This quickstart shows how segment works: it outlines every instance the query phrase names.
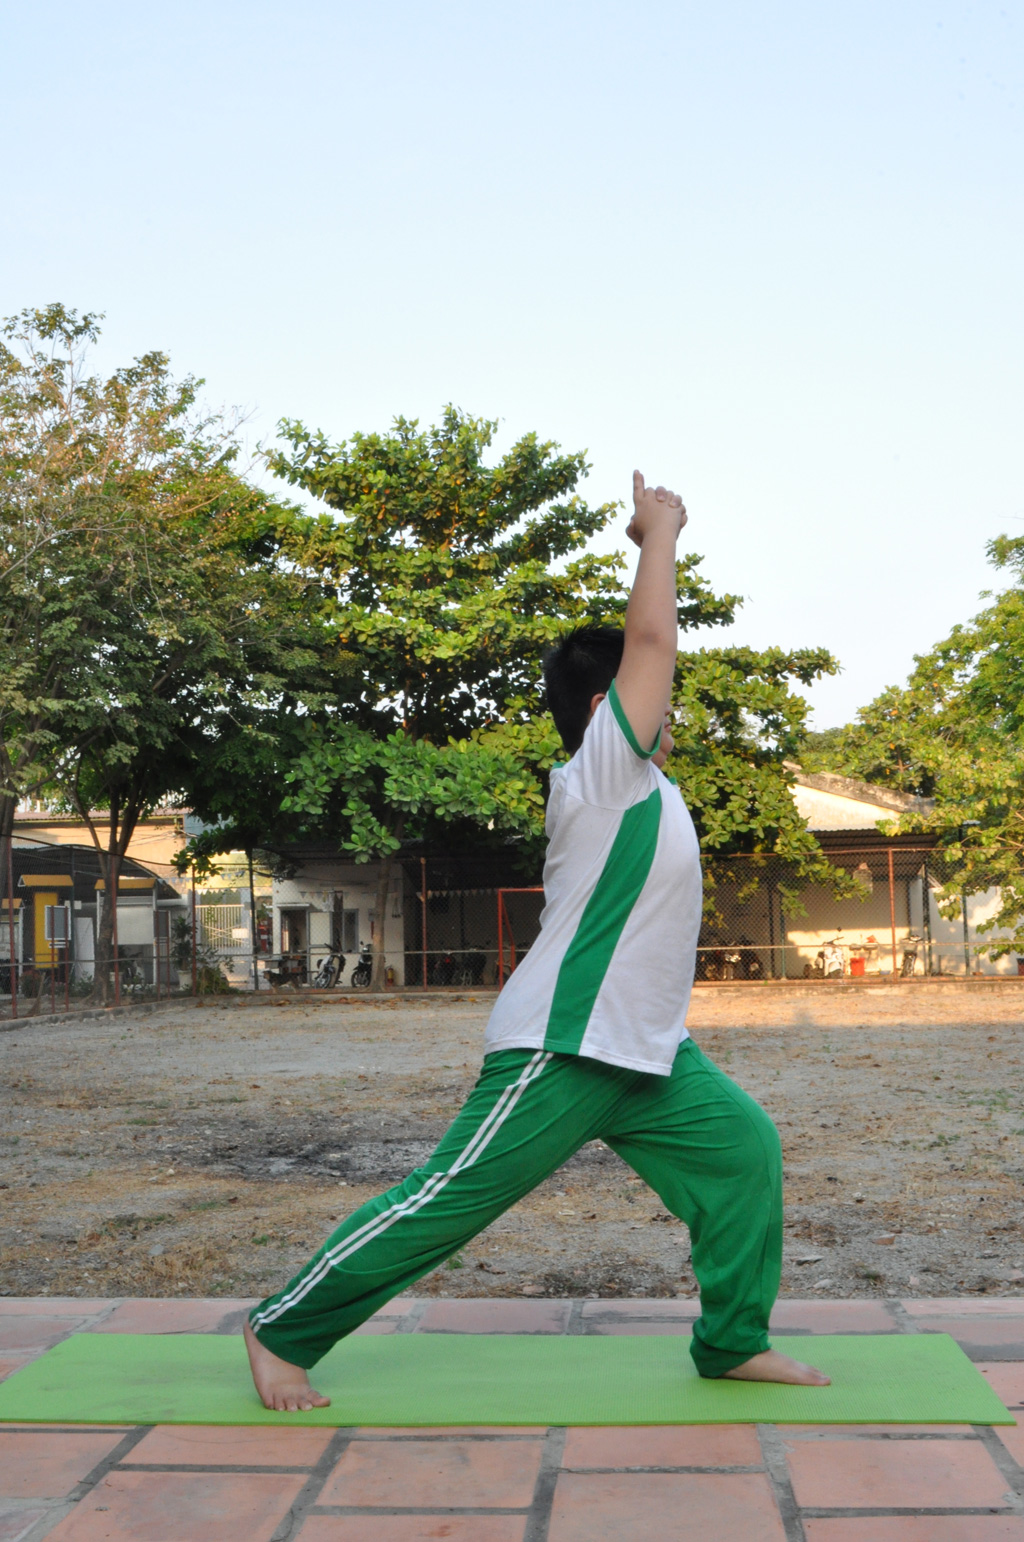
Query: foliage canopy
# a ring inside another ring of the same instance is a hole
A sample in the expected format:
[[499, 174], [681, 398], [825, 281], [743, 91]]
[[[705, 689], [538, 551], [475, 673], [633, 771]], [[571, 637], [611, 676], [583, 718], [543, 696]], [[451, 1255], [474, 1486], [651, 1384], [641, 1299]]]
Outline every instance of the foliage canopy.
[[904, 817], [902, 828], [939, 830], [947, 835], [946, 853], [955, 871], [942, 908], [955, 914], [961, 894], [999, 888], [1002, 907], [981, 929], [997, 932], [1004, 942], [993, 937], [992, 952], [1024, 947], [1024, 537], [1000, 537], [988, 543], [989, 559], [1012, 580], [980, 613], [919, 657], [905, 686], [889, 688], [858, 713], [855, 723], [812, 743], [803, 760], [809, 767], [833, 770], [936, 800], [932, 814]]

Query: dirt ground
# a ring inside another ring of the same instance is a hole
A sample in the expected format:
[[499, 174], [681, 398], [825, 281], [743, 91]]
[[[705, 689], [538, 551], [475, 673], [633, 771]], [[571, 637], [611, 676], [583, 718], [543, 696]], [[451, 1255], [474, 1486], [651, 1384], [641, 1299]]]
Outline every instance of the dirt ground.
[[[280, 1286], [339, 1219], [426, 1157], [471, 1085], [478, 1067], [489, 998], [324, 1000], [288, 993], [268, 1001], [187, 1002], [123, 1015], [0, 1025], [5, 1114], [0, 1147], [0, 1294], [257, 1296]], [[770, 1111], [784, 1139], [787, 1212], [783, 1295], [1021, 1294], [1024, 1286], [1024, 1082], [1021, 1077], [1023, 982], [992, 987], [869, 986], [705, 987], [696, 993], [690, 1024], [697, 1042]], [[611, 1151], [595, 1142], [453, 1259], [415, 1286], [417, 1295], [669, 1296], [694, 1291], [687, 1231]]]

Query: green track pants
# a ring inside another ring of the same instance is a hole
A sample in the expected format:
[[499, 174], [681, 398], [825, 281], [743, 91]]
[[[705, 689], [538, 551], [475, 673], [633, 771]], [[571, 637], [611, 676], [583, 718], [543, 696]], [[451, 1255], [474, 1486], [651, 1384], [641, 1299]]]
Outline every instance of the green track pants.
[[447, 1259], [548, 1176], [588, 1141], [599, 1138], [619, 1154], [691, 1231], [693, 1269], [700, 1285], [702, 1314], [695, 1325], [691, 1354], [701, 1375], [716, 1377], [768, 1347], [767, 1324], [780, 1279], [782, 1227], [781, 1156], [778, 1134], [766, 1113], [690, 1042], [684, 1040], [668, 1077], [635, 1072], [579, 1056], [513, 1049], [487, 1055], [473, 1091], [431, 1158], [400, 1184], [362, 1206], [339, 1227], [285, 1289], [256, 1306], [249, 1319], [260, 1341], [284, 1360], [308, 1368], [384, 1303]]

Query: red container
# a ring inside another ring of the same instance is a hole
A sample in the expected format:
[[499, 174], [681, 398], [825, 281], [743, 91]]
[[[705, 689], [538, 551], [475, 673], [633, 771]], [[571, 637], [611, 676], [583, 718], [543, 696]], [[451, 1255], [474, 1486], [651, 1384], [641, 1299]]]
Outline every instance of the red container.
[[861, 957], [852, 957], [850, 960], [850, 974], [854, 977], [863, 977], [865, 974], [865, 960]]

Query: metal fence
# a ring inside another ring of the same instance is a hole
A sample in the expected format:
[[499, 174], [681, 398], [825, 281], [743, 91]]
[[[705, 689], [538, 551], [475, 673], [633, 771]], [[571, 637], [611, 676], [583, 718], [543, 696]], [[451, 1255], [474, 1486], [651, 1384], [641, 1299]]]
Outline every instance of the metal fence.
[[[955, 867], [941, 848], [869, 839], [843, 846], [831, 845], [824, 854], [836, 873], [833, 881], [808, 882], [791, 863], [776, 857], [705, 858], [703, 915], [697, 950], [696, 978], [703, 981], [826, 980], [865, 977], [911, 978], [1024, 974], [1024, 959], [999, 944], [1007, 939], [997, 930], [981, 930], [999, 909], [998, 893], [958, 895]], [[537, 935], [542, 890], [532, 887], [496, 890], [497, 984], [517, 966]]]
[[962, 895], [956, 889], [957, 868], [940, 847], [869, 838], [827, 845], [824, 855], [836, 874], [833, 881], [809, 882], [783, 859], [746, 857], [704, 860], [704, 913], [697, 954], [697, 978], [706, 980], [827, 979], [884, 976], [899, 978], [1018, 974], [1017, 953], [1000, 948], [1001, 933], [984, 929], [1000, 908], [998, 893]]

